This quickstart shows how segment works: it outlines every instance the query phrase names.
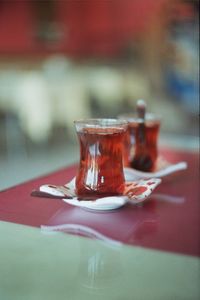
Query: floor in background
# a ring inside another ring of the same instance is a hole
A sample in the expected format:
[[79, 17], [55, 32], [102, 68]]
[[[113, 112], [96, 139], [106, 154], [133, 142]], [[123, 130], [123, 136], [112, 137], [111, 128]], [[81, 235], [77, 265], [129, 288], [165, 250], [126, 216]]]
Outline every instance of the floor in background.
[[77, 162], [79, 154], [78, 147], [74, 145], [60, 145], [57, 147], [49, 148], [49, 150], [43, 149], [39, 149], [30, 154], [24, 153], [18, 153], [17, 155], [7, 158], [0, 156], [0, 190], [2, 190], [12, 186], [34, 178], [40, 176], [41, 176], [74, 163]]
[[[12, 152], [8, 155], [0, 155], [0, 190], [2, 190], [12, 186], [34, 178], [40, 176], [41, 176], [77, 162], [79, 157], [79, 151], [78, 147], [76, 143], [71, 143], [70, 145], [65, 143], [58, 143], [58, 144], [48, 148], [48, 152], [46, 147], [41, 147], [31, 152], [27, 153], [24, 151], [19, 151], [12, 155]], [[174, 148], [193, 151], [199, 151], [199, 140], [198, 137], [163, 135], [160, 140], [160, 146], [172, 147]]]

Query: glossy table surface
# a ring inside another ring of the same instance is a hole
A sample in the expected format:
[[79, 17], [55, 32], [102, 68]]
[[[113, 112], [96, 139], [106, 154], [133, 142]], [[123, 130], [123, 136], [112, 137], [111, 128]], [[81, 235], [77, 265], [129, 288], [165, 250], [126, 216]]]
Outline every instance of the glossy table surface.
[[[35, 198], [30, 196], [30, 191], [45, 183], [63, 184], [70, 180], [76, 173], [76, 166], [68, 167], [51, 174], [0, 192], [0, 299], [95, 299], [165, 299], [199, 299], [200, 294], [199, 285], [199, 253], [200, 249], [199, 224], [200, 219], [199, 212], [200, 205], [199, 198], [199, 167], [198, 153], [170, 150], [163, 150], [163, 155], [172, 162], [187, 161], [188, 169], [163, 179], [162, 183], [143, 206], [127, 205], [120, 209], [112, 212], [100, 213], [90, 212], [55, 199]], [[41, 229], [40, 225], [55, 226], [62, 226], [62, 232], [49, 233]]]

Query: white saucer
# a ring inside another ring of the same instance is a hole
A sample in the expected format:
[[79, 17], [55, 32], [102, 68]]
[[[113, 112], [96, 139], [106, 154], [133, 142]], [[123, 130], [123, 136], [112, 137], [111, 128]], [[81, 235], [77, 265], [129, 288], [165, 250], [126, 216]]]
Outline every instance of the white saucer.
[[45, 197], [50, 196], [58, 197], [62, 199], [65, 203], [85, 209], [99, 211], [109, 211], [117, 209], [123, 206], [128, 202], [133, 204], [137, 204], [145, 201], [151, 194], [156, 187], [161, 183], [161, 179], [155, 178], [148, 179], [129, 182], [125, 182], [125, 185], [123, 195], [117, 196], [112, 196], [99, 198], [95, 200], [79, 200], [76, 194], [75, 183], [75, 177], [70, 182], [62, 186], [58, 186], [50, 184], [43, 185], [39, 187], [39, 192], [45, 193]]
[[106, 197], [97, 199], [93, 201], [77, 200], [76, 198], [72, 199], [63, 199], [63, 201], [71, 205], [77, 206], [83, 208], [91, 210], [101, 211], [105, 211], [114, 210], [119, 208], [123, 206], [127, 203], [129, 197], [117, 196]]
[[187, 169], [187, 163], [185, 162], [181, 162], [174, 164], [172, 164], [165, 160], [164, 158], [160, 157], [159, 157], [157, 162], [156, 171], [152, 172], [145, 172], [130, 168], [127, 167], [125, 168], [124, 169], [125, 180], [128, 181], [132, 181], [141, 179], [158, 178], [162, 178], [179, 171]]

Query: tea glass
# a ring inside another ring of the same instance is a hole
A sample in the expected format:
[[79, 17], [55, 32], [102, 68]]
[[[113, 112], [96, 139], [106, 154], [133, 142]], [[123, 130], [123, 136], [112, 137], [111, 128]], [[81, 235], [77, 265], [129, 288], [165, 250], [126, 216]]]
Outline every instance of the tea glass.
[[123, 141], [127, 131], [128, 125], [127, 121], [115, 119], [88, 119], [84, 120], [78, 120], [74, 122], [80, 146], [80, 160], [75, 185], [76, 183], [76, 192], [78, 197], [101, 197], [115, 195], [119, 195], [123, 193], [125, 180], [123, 170]]
[[156, 168], [156, 164], [158, 156], [158, 140], [160, 128], [161, 120], [160, 116], [158, 116], [152, 113], [146, 113], [145, 120], [139, 118], [134, 114], [128, 114], [120, 115], [118, 119], [128, 120], [128, 130], [124, 140], [123, 155], [123, 161], [125, 167], [129, 167], [146, 172], [153, 172]]

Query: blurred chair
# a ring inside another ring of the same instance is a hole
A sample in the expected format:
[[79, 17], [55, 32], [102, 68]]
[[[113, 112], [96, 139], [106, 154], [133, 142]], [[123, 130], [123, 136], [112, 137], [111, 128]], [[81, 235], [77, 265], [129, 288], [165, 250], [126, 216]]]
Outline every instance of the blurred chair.
[[25, 138], [22, 131], [21, 127], [19, 123], [19, 119], [16, 113], [16, 104], [14, 99], [19, 81], [19, 77], [20, 72], [13, 65], [12, 69], [6, 68], [1, 70], [0, 75], [0, 110], [2, 114], [2, 118], [1, 122], [3, 126], [1, 127], [3, 128], [2, 137], [5, 142], [4, 148], [5, 148], [7, 158], [9, 161], [14, 159], [19, 156], [24, 158], [27, 155], [26, 148]]
[[124, 99], [123, 82], [123, 77], [121, 72], [117, 68], [105, 66], [101, 66], [95, 65], [96, 66], [89, 67], [85, 70], [87, 81], [87, 85], [90, 96], [91, 95], [96, 99], [99, 107], [105, 110], [112, 111], [113, 108], [122, 104], [122, 100]]
[[43, 69], [43, 75], [47, 82], [48, 89], [51, 96], [51, 102], [53, 111], [52, 118], [55, 125], [62, 126], [66, 127], [70, 136], [73, 137], [74, 133], [74, 126], [73, 121], [77, 119], [91, 117], [91, 112], [88, 93], [86, 85], [86, 80], [85, 73], [83, 68], [74, 64], [68, 59], [62, 56], [53, 56], [44, 62]]
[[47, 141], [50, 135], [53, 124], [52, 123], [52, 111], [51, 107], [50, 96], [47, 85], [44, 78], [39, 71], [30, 71], [26, 72], [24, 71], [21, 75], [13, 99], [15, 103], [15, 108], [16, 112], [19, 117], [23, 130], [29, 137], [32, 141], [36, 142]]
[[129, 68], [124, 71], [123, 87], [124, 93], [125, 98], [128, 100], [128, 104], [132, 107], [134, 103], [135, 104], [138, 99], [144, 99], [147, 101], [150, 99], [151, 89], [149, 81], [145, 74], [142, 73], [141, 70], [133, 69], [134, 68]]

